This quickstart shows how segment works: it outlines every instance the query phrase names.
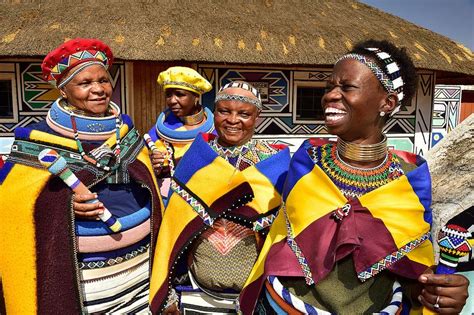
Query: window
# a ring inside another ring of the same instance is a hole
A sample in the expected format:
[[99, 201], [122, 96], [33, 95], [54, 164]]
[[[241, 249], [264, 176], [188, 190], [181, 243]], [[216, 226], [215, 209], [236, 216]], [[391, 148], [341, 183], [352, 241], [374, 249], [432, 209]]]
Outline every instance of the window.
[[13, 116], [13, 103], [12, 98], [13, 100], [12, 89], [12, 82], [9, 80], [0, 80], [0, 117], [5, 118], [9, 118]]
[[16, 98], [15, 100], [16, 95], [15, 91], [16, 87], [14, 73], [0, 73], [0, 119], [12, 119], [15, 117], [16, 103]]
[[314, 123], [324, 121], [324, 113], [321, 106], [321, 99], [324, 94], [325, 90], [325, 82], [295, 82], [294, 91], [294, 102], [296, 107], [295, 112], [294, 121], [298, 123]]

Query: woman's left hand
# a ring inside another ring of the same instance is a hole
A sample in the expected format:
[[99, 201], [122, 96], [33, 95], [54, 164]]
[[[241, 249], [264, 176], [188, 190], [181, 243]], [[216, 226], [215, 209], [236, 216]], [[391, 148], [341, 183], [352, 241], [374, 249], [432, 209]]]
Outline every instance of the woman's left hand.
[[423, 285], [423, 289], [418, 298], [421, 304], [433, 312], [444, 314], [457, 314], [461, 312], [465, 304], [468, 297], [468, 291], [469, 281], [463, 275], [447, 274], [433, 274], [430, 268], [427, 273], [423, 274], [417, 279]]

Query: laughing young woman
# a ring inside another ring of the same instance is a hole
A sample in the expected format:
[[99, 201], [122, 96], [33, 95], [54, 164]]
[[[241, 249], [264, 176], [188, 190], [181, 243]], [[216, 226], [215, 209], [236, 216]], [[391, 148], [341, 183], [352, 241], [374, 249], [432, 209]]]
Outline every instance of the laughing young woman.
[[440, 313], [455, 313], [460, 311], [466, 300], [467, 281], [463, 276], [434, 275], [430, 268], [434, 263], [430, 234], [431, 220], [431, 203], [430, 177], [426, 162], [420, 157], [410, 153], [387, 149], [387, 137], [382, 132], [387, 119], [405, 105], [410, 103], [416, 88], [416, 73], [412, 62], [404, 51], [387, 42], [369, 41], [357, 46], [352, 52], [341, 57], [335, 65], [322, 100], [328, 131], [337, 137], [336, 143], [315, 139], [307, 140], [293, 156], [283, 192], [283, 204], [278, 217], [272, 226], [261, 254], [241, 297], [242, 309], [246, 315], [253, 311], [255, 299], [263, 285], [263, 298], [256, 311], [264, 313], [317, 314], [345, 314], [381, 312], [394, 315], [402, 309], [424, 307]]

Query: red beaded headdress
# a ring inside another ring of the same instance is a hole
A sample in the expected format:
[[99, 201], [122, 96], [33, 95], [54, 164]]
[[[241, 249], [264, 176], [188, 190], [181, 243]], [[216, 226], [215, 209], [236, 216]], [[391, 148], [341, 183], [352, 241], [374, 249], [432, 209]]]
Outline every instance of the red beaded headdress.
[[113, 63], [113, 55], [111, 49], [103, 42], [97, 39], [91, 39], [75, 38], [64, 43], [49, 53], [45, 58], [41, 66], [43, 74], [43, 79], [47, 81], [54, 86], [57, 86], [61, 81], [65, 74], [72, 68], [80, 64], [87, 62], [91, 62], [103, 64], [106, 69]]

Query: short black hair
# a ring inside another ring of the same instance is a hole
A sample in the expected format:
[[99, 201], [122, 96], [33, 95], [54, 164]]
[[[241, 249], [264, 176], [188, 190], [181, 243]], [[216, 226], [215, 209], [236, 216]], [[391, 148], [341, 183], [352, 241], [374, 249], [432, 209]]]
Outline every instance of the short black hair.
[[382, 61], [376, 57], [374, 52], [367, 50], [367, 48], [377, 48], [380, 50], [389, 54], [399, 66], [402, 79], [404, 83], [403, 88], [404, 97], [401, 102], [402, 106], [409, 106], [417, 88], [417, 79], [418, 79], [415, 67], [412, 60], [408, 55], [405, 48], [399, 48], [389, 41], [383, 40], [382, 41], [376, 40], [368, 40], [356, 44], [350, 53], [354, 53], [366, 56], [372, 58], [387, 75], [388, 75], [386, 68]]

